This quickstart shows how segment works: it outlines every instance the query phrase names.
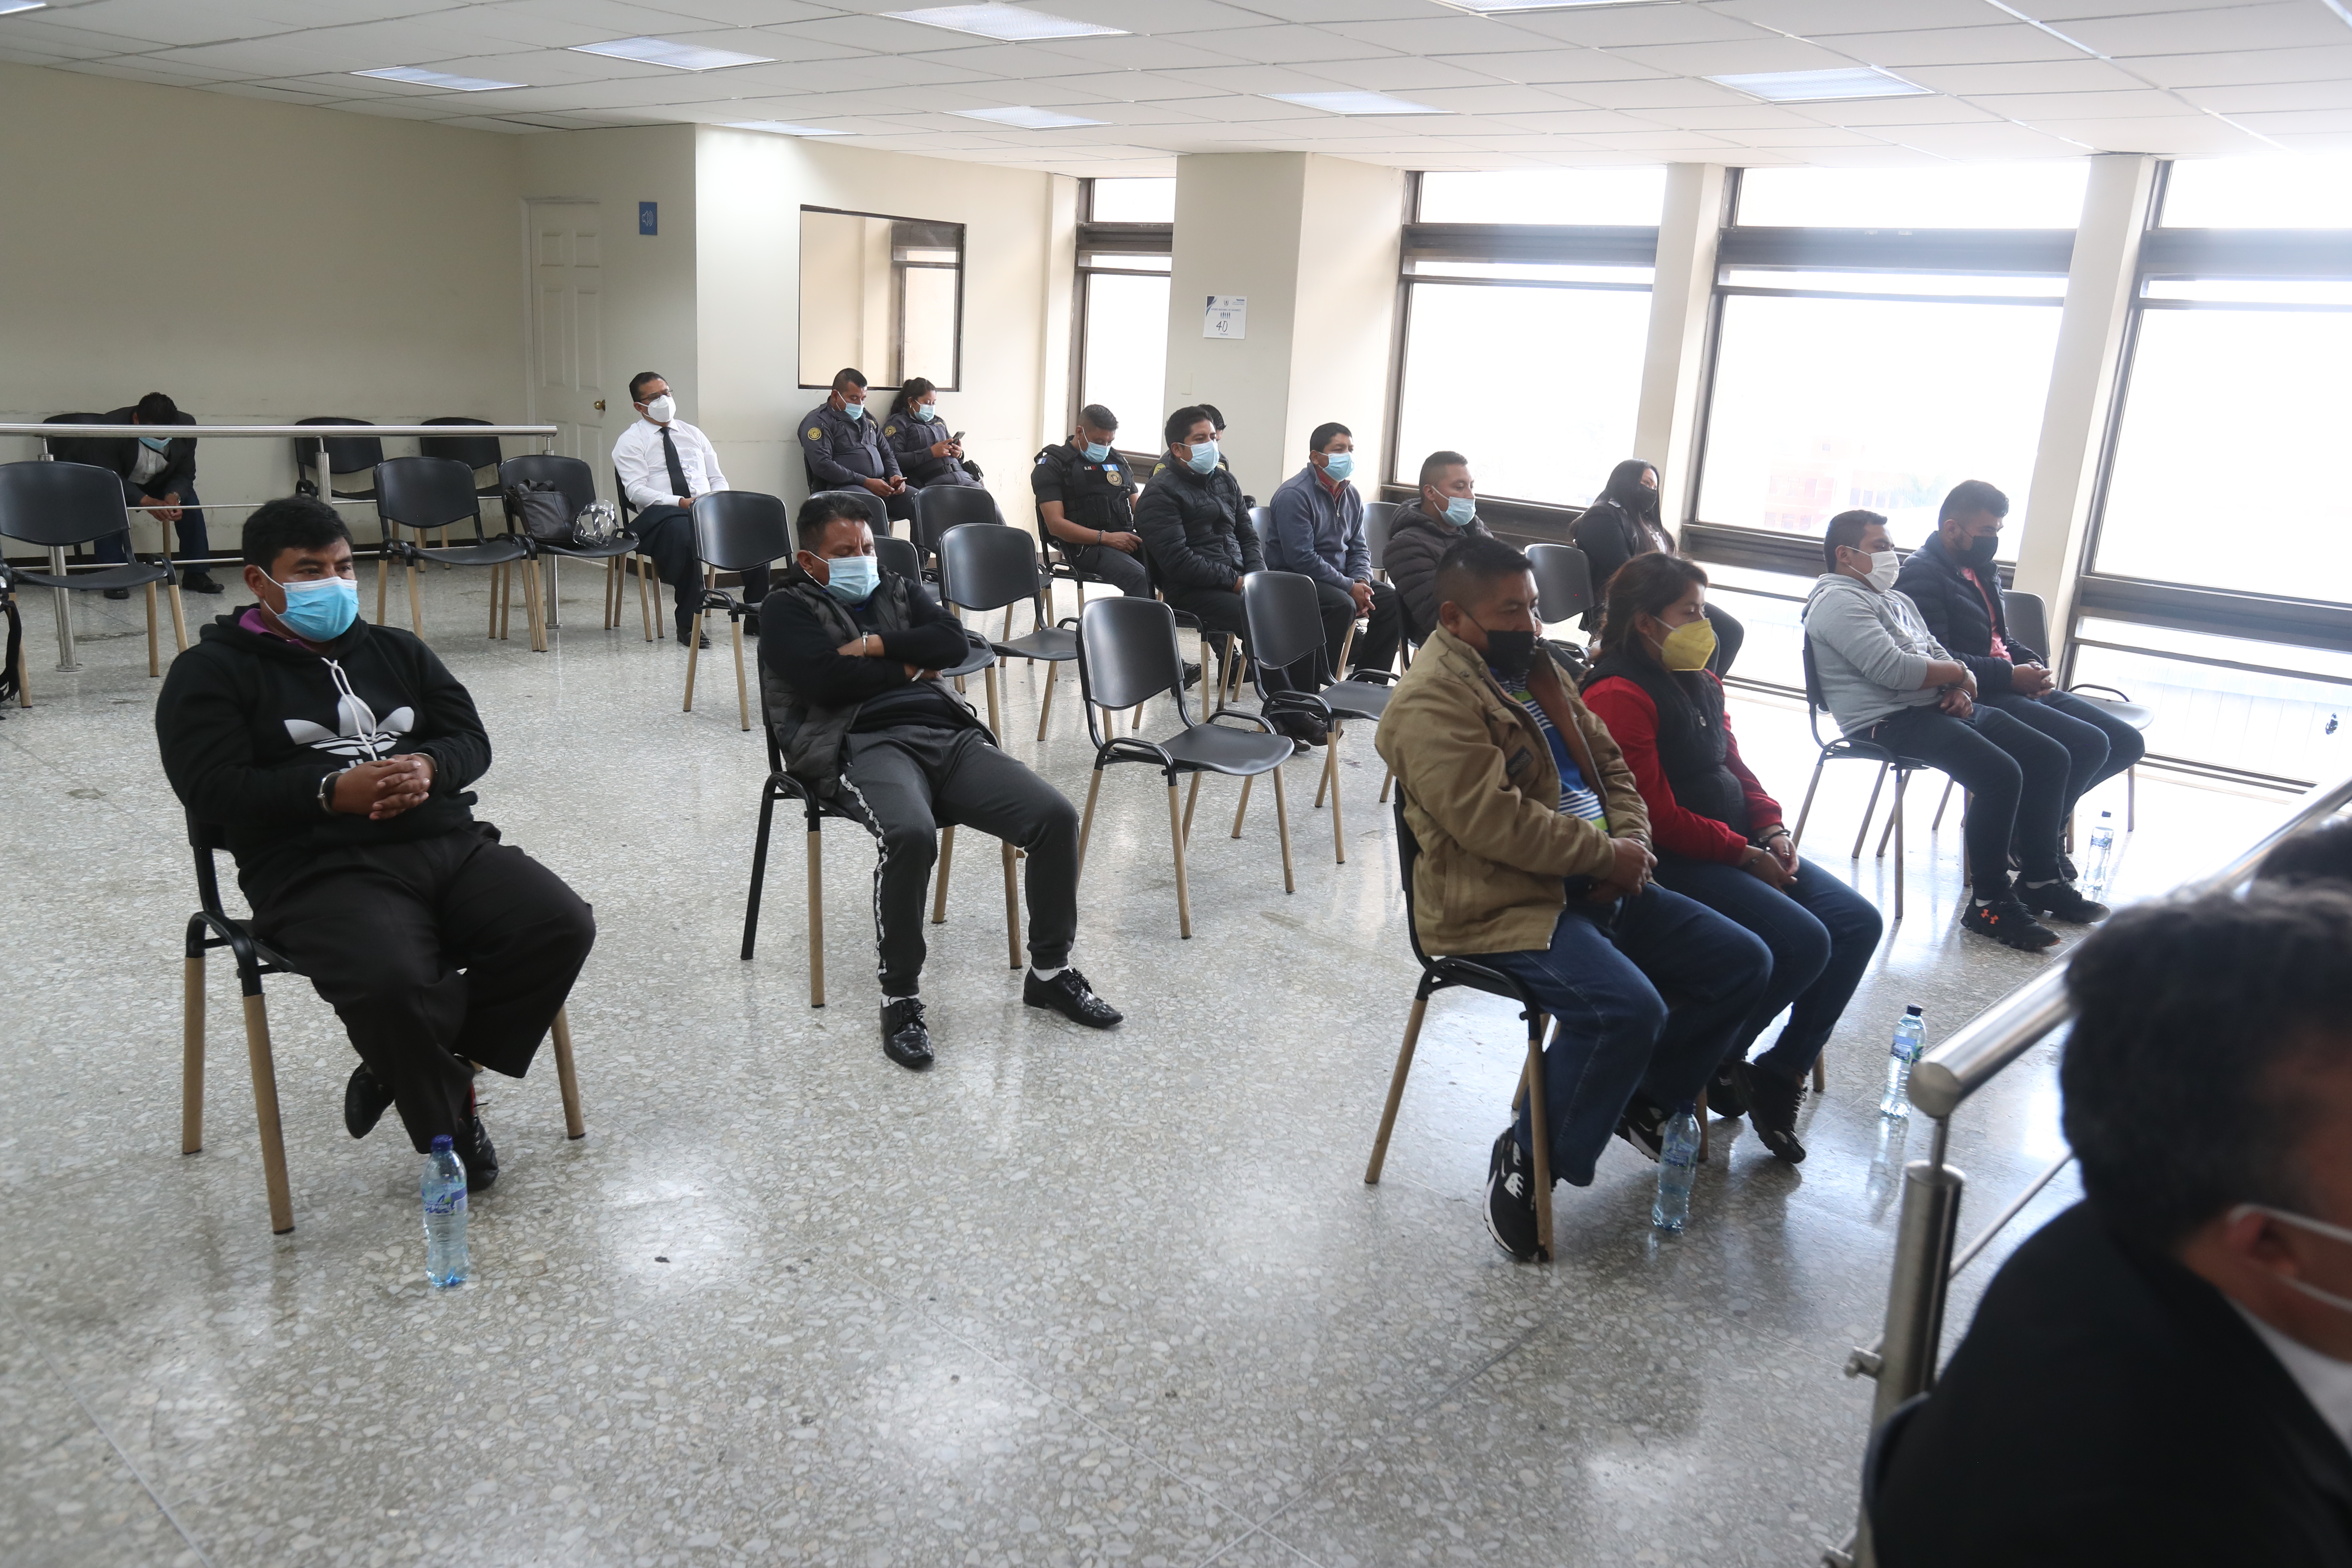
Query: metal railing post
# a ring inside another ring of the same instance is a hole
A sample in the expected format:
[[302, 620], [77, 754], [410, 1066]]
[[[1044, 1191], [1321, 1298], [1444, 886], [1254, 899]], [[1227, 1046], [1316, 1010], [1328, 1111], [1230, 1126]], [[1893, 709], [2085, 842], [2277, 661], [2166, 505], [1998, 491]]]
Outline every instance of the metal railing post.
[[1948, 1276], [1966, 1176], [1958, 1169], [1927, 1160], [1908, 1163], [1873, 1408], [1874, 1427], [1906, 1399], [1929, 1390], [1935, 1380]]
[[[70, 591], [62, 587], [56, 587], [51, 589], [56, 618], [59, 657], [56, 668], [61, 672], [78, 672], [80, 668], [78, 660], [69, 600]], [[48, 548], [49, 568], [52, 574], [60, 577], [67, 575], [68, 564], [64, 547], [52, 545]]]

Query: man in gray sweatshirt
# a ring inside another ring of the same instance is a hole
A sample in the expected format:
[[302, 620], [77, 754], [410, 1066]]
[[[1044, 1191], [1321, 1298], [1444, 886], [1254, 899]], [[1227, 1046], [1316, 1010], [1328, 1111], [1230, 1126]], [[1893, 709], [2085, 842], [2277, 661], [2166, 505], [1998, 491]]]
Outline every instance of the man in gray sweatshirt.
[[[1857, 509], [1832, 519], [1822, 548], [1829, 571], [1818, 580], [1804, 609], [1804, 634], [1824, 703], [1848, 740], [1871, 742], [1948, 773], [1971, 794], [1964, 836], [1973, 887], [1963, 927], [2025, 952], [2044, 950], [2059, 940], [2035, 915], [2082, 924], [2105, 918], [2107, 908], [2080, 895], [2058, 850], [2069, 763], [2064, 748], [1999, 710], [1976, 706], [1976, 681], [1965, 665], [1934, 639], [1912, 600], [1893, 587], [1899, 566], [1883, 515]], [[2014, 842], [2024, 873], [2012, 888], [2009, 864]]]

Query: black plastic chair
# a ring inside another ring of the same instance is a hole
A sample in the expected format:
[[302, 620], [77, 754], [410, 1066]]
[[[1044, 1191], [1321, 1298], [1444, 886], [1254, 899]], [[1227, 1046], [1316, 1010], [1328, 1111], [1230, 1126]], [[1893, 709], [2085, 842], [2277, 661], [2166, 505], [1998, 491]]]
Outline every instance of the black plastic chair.
[[1387, 576], [1384, 567], [1385, 550], [1395, 518], [1404, 503], [1386, 500], [1373, 500], [1364, 503], [1364, 522], [1370, 563], [1376, 577], [1385, 581]]
[[[1547, 626], [1577, 619], [1599, 604], [1586, 555], [1576, 546], [1537, 542], [1526, 550], [1538, 584], [1539, 618]], [[1580, 679], [1588, 663], [1585, 650], [1564, 641], [1546, 637], [1547, 644], [1571, 667], [1571, 672]]]
[[[499, 483], [491, 493], [501, 493], [506, 486], [536, 482], [553, 485], [562, 495], [567, 514], [575, 519], [596, 500], [593, 470], [583, 459], [553, 454], [530, 454], [506, 460], [498, 466]], [[622, 560], [638, 548], [634, 536], [625, 531], [597, 546], [560, 544], [525, 538], [521, 541], [533, 557], [605, 562], [603, 629], [616, 629], [620, 623], [625, 585], [621, 568]], [[557, 585], [551, 567], [546, 591], [551, 604]], [[650, 626], [650, 606], [644, 606]], [[641, 601], [645, 586], [640, 579]]]
[[[1041, 705], [1037, 739], [1041, 743], [1045, 737], [1059, 663], [1077, 658], [1077, 635], [1072, 630], [1046, 625], [1033, 543], [1027, 533], [1004, 524], [965, 523], [941, 536], [940, 552], [941, 595], [950, 614], [962, 609], [979, 616], [998, 609], [1007, 609], [1007, 637], [989, 641], [991, 649], [1000, 660], [1018, 657], [1048, 661], [1048, 678]], [[1010, 607], [1025, 601], [1032, 606], [1034, 626], [1030, 633], [1018, 637], [1010, 637]], [[1002, 737], [994, 670], [990, 671], [988, 686], [991, 727]]]
[[[941, 603], [938, 593], [921, 575], [921, 554], [910, 540], [888, 536], [875, 539], [877, 569], [906, 579], [936, 605]], [[995, 662], [995, 657], [983, 637], [967, 628], [965, 634], [973, 652], [964, 662], [940, 673], [958, 679], [958, 690], [962, 690], [961, 678], [986, 669]]]
[[[631, 552], [625, 558], [638, 580], [645, 639], [649, 643], [656, 641], [655, 623], [650, 605], [660, 598], [660, 582], [657, 567], [649, 554], [646, 553], [641, 543], [633, 544]], [[640, 510], [631, 500], [616, 468], [613, 472], [616, 504], [624, 531], [635, 541], [634, 521]]]
[[[388, 459], [375, 466], [373, 492], [386, 543], [379, 560], [378, 625], [385, 623], [388, 561], [397, 558], [404, 563], [414, 630], [422, 635], [421, 598], [418, 586], [418, 563], [427, 561], [449, 566], [491, 569], [488, 638], [502, 638], [501, 590], [511, 595], [508, 567], [526, 562], [525, 588], [528, 629], [533, 651], [546, 650], [536, 574], [528, 570], [529, 546], [512, 534], [488, 535], [484, 531], [472, 471], [458, 460], [419, 456]], [[419, 534], [470, 521], [474, 542], [456, 546], [426, 548], [400, 539], [399, 530], [406, 528]]]
[[[485, 469], [495, 473], [502, 468], [503, 455], [500, 439], [494, 436], [419, 437], [418, 455], [458, 460], [476, 474], [478, 494], [485, 499], [498, 499], [502, 484], [497, 478], [487, 483], [480, 482], [480, 475]], [[436, 416], [420, 421], [422, 425], [442, 426], [488, 426], [488, 421], [465, 416]]]
[[[2020, 641], [2056, 664], [2058, 655], [2050, 643], [2045, 603], [2040, 595], [2016, 590], [2002, 590], [2003, 616]], [[2132, 701], [2126, 693], [2115, 688], [2096, 683], [2079, 683], [2063, 688], [2068, 693], [2077, 695], [2137, 731], [2147, 731], [2156, 715], [2153, 710]], [[2126, 832], [2136, 830], [2136, 795], [2137, 766], [2126, 770]]]
[[[229, 948], [239, 984], [272, 1230], [276, 1234], [289, 1233], [294, 1225], [262, 978], [270, 974], [298, 974], [299, 970], [253, 935], [248, 923], [226, 914], [220, 897], [214, 856], [227, 846], [224, 829], [186, 814], [201, 907], [186, 922], [184, 974], [183, 1155], [202, 1151], [206, 1019], [206, 953], [214, 948]], [[584, 1131], [566, 1010], [559, 1009], [551, 1024], [552, 1043], [568, 1138], [582, 1138]]]
[[992, 495], [984, 489], [961, 485], [940, 485], [913, 491], [912, 540], [926, 557], [937, 556], [940, 540], [950, 529], [967, 524], [1004, 524], [1004, 521]]
[[1895, 1406], [1872, 1431], [1866, 1444], [1861, 1483], [1861, 1506], [1864, 1518], [1876, 1528], [1878, 1506], [1897, 1446], [1905, 1430], [1932, 1396], [1924, 1392], [1911, 1396]]
[[[787, 772], [776, 725], [770, 675], [764, 665], [760, 668], [761, 712], [769, 761], [751, 865], [740, 958], [748, 963], [753, 956], [775, 805], [783, 801], [798, 802], [805, 821], [808, 915], [808, 956], [812, 1007], [824, 1007], [822, 823], [826, 817], [851, 822], [871, 830], [864, 817], [822, 797]], [[1002, 845], [1006, 902], [1008, 943], [1013, 968], [1022, 968], [1018, 879], [1013, 846]], [[944, 924], [956, 823], [942, 822], [930, 923]], [[910, 542], [877, 540], [877, 547], [887, 542], [912, 549]], [[976, 656], [984, 660], [991, 656], [976, 645]]]
[[178, 648], [185, 651], [186, 635], [177, 570], [169, 563], [127, 562], [78, 574], [64, 569], [63, 551], [121, 533], [128, 556], [130, 521], [120, 478], [112, 469], [81, 463], [30, 460], [0, 465], [0, 535], [49, 550], [54, 572], [13, 569], [16, 584], [46, 586], [56, 592], [94, 592], [137, 587], [144, 588], [151, 678], [160, 677], [160, 652], [155, 585], [165, 586]]
[[[1294, 752], [1293, 742], [1259, 716], [1222, 709], [1203, 722], [1193, 723], [1183, 695], [1183, 668], [1173, 612], [1158, 601], [1122, 595], [1088, 604], [1078, 618], [1077, 663], [1090, 736], [1097, 749], [1078, 847], [1081, 874], [1103, 772], [1116, 763], [1144, 763], [1160, 769], [1167, 783], [1181, 936], [1191, 938], [1185, 847], [1202, 773], [1213, 773], [1245, 780], [1232, 837], [1238, 838], [1250, 785], [1259, 773], [1273, 773], [1286, 894], [1296, 891], [1281, 766]], [[1097, 721], [1097, 706], [1115, 711], [1136, 707], [1164, 692], [1173, 700], [1182, 730], [1160, 742], [1100, 731]], [[1181, 773], [1193, 779], [1180, 813], [1176, 780]], [[1255, 733], [1219, 725], [1226, 718], [1258, 726]]]
[[[1829, 761], [1853, 760], [1878, 763], [1879, 771], [1849, 858], [1859, 859], [1887, 772], [1892, 768], [1897, 781], [1887, 831], [1891, 833], [1895, 855], [1895, 918], [1898, 922], [1904, 914], [1903, 835], [1902, 805], [1910, 775], [1929, 766], [1924, 760], [1906, 756], [1874, 742], [1839, 737], [1824, 742], [1819, 732], [1819, 716], [1828, 710], [1822, 696], [1815, 655], [1808, 636], [1801, 640], [1809, 731], [1818, 750], [1817, 760], [1791, 839], [1791, 850], [1801, 847], [1809, 811], [1824, 768]], [[1883, 834], [1876, 856], [1885, 858], [1888, 837]], [[1816, 1063], [1816, 1088], [1822, 1086], [1822, 1070]]]
[[[1345, 721], [1362, 718], [1377, 725], [1390, 700], [1391, 687], [1377, 679], [1335, 680], [1326, 660], [1318, 596], [1314, 580], [1297, 573], [1257, 572], [1244, 576], [1242, 595], [1253, 649], [1252, 676], [1263, 712], [1270, 716], [1300, 712], [1322, 721], [1329, 729], [1325, 765], [1314, 805], [1319, 809], [1328, 792], [1332, 801], [1335, 862], [1345, 864], [1342, 812], [1339, 797], [1339, 752]], [[1268, 672], [1279, 673], [1288, 689], [1268, 689]], [[1383, 781], [1381, 798], [1386, 800], [1391, 774]]]
[[886, 500], [861, 487], [847, 489], [819, 489], [812, 484], [812, 500], [817, 495], [840, 495], [851, 497], [866, 509], [873, 533], [877, 540], [892, 534], [892, 521]]
[[1469, 959], [1430, 955], [1422, 947], [1415, 921], [1414, 869], [1422, 848], [1407, 819], [1405, 793], [1400, 788], [1392, 807], [1404, 900], [1405, 928], [1414, 958], [1422, 970], [1364, 1181], [1368, 1185], [1379, 1183], [1431, 995], [1442, 990], [1459, 986], [1519, 1003], [1528, 1028], [1526, 1063], [1522, 1072], [1521, 1091], [1528, 1100], [1538, 1229], [1537, 1259], [1549, 1262], [1552, 1254], [1553, 1226], [1543, 1039], [1547, 1016], [1522, 984], [1507, 974]]
[[[292, 441], [299, 492], [317, 495], [323, 499], [375, 500], [378, 492], [373, 489], [354, 491], [331, 489], [333, 477], [373, 470], [385, 460], [381, 438], [358, 437], [326, 437], [328, 475], [317, 476], [319, 438], [296, 438]], [[346, 416], [313, 416], [294, 421], [298, 426], [366, 426], [373, 422]], [[307, 481], [299, 477], [308, 468], [316, 476]]]
[[691, 508], [698, 553], [706, 576], [688, 637], [684, 711], [691, 712], [702, 627], [708, 612], [719, 611], [728, 615], [739, 693], [739, 711], [743, 731], [751, 729], [750, 702], [743, 661], [742, 618], [759, 607], [717, 587], [716, 577], [722, 572], [744, 572], [765, 566], [792, 554], [792, 530], [784, 502], [773, 496], [747, 490], [721, 490], [697, 497]]

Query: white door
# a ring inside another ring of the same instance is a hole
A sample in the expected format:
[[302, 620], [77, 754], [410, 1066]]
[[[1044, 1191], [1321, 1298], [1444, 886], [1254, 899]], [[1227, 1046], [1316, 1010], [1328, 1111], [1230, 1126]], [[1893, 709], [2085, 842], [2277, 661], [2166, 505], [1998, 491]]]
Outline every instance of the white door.
[[541, 200], [528, 205], [531, 303], [529, 333], [530, 405], [530, 422], [558, 426], [558, 451], [585, 459], [597, 473], [600, 493], [609, 482], [609, 451], [603, 434], [608, 399], [602, 342], [600, 204]]

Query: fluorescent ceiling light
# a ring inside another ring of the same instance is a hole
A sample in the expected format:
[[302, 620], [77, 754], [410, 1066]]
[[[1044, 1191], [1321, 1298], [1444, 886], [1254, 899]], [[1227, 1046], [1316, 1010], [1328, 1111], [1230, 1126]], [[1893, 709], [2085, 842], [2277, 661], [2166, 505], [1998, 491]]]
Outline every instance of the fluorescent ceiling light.
[[1416, 115], [1446, 113], [1442, 110], [1378, 92], [1344, 90], [1325, 92], [1276, 93], [1262, 95], [1274, 100], [1339, 115]]
[[1705, 79], [1769, 102], [1805, 102], [1931, 94], [1932, 90], [1873, 68], [1857, 67], [1818, 70], [1756, 73], [1714, 76]]
[[932, 26], [1007, 41], [1104, 36], [1125, 36], [1124, 30], [1043, 13], [1010, 4], [992, 3], [944, 6], [886, 13], [889, 16]]
[[668, 39], [639, 37], [575, 47], [572, 50], [688, 70], [698, 71], [756, 63], [772, 63], [772, 58], [678, 42]]
[[0, 0], [0, 15], [5, 15], [36, 9], [46, 8], [47, 0]]
[[780, 121], [764, 120], [748, 121], [726, 122], [728, 128], [803, 137], [820, 137], [850, 134], [847, 131], [806, 126]]
[[1107, 122], [1031, 106], [1016, 106], [995, 109], [949, 111], [959, 116], [1019, 128], [1036, 130], [1101, 125]]
[[464, 92], [482, 91], [518, 88], [528, 84], [457, 75], [416, 68], [403, 67], [354, 71], [352, 75]]

